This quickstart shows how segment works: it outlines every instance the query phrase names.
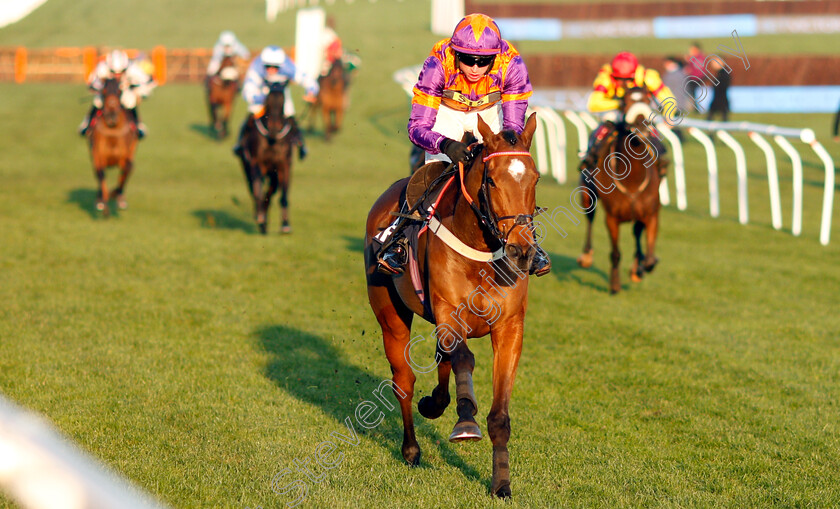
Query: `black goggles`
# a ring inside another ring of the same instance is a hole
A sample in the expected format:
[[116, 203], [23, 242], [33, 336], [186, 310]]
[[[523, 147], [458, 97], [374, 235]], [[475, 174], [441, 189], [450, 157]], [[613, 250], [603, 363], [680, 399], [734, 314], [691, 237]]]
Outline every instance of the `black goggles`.
[[476, 65], [479, 67], [483, 67], [491, 65], [494, 61], [496, 55], [482, 55], [484, 56], [466, 54], [462, 53], [456, 53], [456, 55], [461, 63], [462, 63], [469, 67], [472, 67]]

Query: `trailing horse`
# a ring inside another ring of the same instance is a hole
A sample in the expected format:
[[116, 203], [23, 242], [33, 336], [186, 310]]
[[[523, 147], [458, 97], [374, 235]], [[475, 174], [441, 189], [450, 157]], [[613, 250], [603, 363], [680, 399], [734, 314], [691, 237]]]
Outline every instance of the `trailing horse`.
[[292, 149], [297, 130], [293, 122], [284, 113], [285, 85], [275, 83], [270, 85], [270, 90], [264, 102], [264, 115], [250, 117], [243, 133], [242, 146], [243, 152], [240, 158], [251, 195], [254, 201], [256, 223], [261, 233], [267, 233], [267, 217], [271, 198], [280, 189], [281, 225], [281, 233], [291, 233], [288, 212], [288, 190], [291, 178], [292, 160]]
[[[365, 258], [369, 302], [382, 329], [385, 350], [393, 375], [393, 389], [400, 405], [404, 428], [402, 455], [410, 465], [419, 465], [421, 453], [415, 434], [412, 411], [415, 377], [412, 367], [424, 364], [412, 357], [410, 330], [414, 314], [436, 325], [438, 385], [432, 393], [419, 401], [418, 410], [425, 418], [440, 418], [450, 401], [449, 388], [450, 372], [455, 373], [457, 422], [450, 437], [451, 442], [479, 440], [482, 433], [474, 418], [478, 408], [472, 385], [472, 376], [475, 360], [467, 345], [467, 338], [478, 338], [490, 334], [493, 351], [493, 402], [487, 420], [487, 429], [493, 445], [493, 469], [491, 492], [500, 498], [511, 495], [507, 444], [510, 437], [509, 402], [522, 346], [528, 291], [528, 273], [535, 251], [533, 236], [536, 186], [539, 176], [529, 151], [536, 124], [535, 115], [531, 115], [521, 136], [509, 130], [495, 135], [482, 119], [478, 117], [478, 128], [483, 140], [469, 166], [447, 182], [432, 216], [418, 237], [416, 253], [417, 264], [403, 275], [391, 277], [378, 273], [373, 239], [392, 222], [392, 214], [398, 211], [409, 183], [409, 177], [396, 182], [373, 205], [366, 223]], [[434, 161], [419, 171], [442, 174], [444, 163]]]
[[228, 124], [231, 114], [234, 100], [240, 88], [240, 75], [232, 56], [225, 56], [221, 62], [219, 69], [216, 74], [208, 78], [206, 85], [208, 106], [211, 120], [211, 127], [218, 138], [224, 138], [228, 136]]
[[309, 112], [311, 116], [309, 128], [311, 132], [314, 128], [314, 124], [318, 109], [322, 111], [325, 140], [330, 141], [332, 134], [340, 131], [343, 121], [343, 117], [347, 102], [346, 97], [347, 76], [341, 59], [336, 59], [330, 67], [327, 73], [319, 78], [319, 93]]
[[[633, 265], [630, 273], [632, 281], [639, 282], [644, 274], [653, 270], [658, 261], [655, 255], [655, 245], [658, 232], [660, 203], [659, 196], [660, 168], [665, 162], [651, 137], [655, 136], [645, 121], [651, 114], [649, 93], [641, 88], [631, 88], [626, 93], [623, 100], [625, 122], [614, 131], [598, 156], [595, 170], [584, 169], [580, 182], [593, 192], [604, 209], [612, 246], [611, 261], [610, 292], [614, 294], [620, 292], [621, 286], [618, 269], [621, 256], [619, 249], [619, 227], [621, 223], [634, 222], [633, 230], [636, 242], [636, 249]], [[592, 264], [592, 224], [595, 214], [595, 209], [588, 194], [584, 193], [583, 207], [588, 210], [586, 238], [582, 253], [577, 261], [582, 268], [589, 268]], [[641, 234], [646, 228], [647, 254], [643, 252], [641, 245]]]
[[[124, 191], [127, 180], [133, 169], [133, 161], [138, 139], [137, 127], [134, 120], [121, 103], [122, 91], [118, 79], [110, 78], [105, 81], [102, 92], [103, 106], [96, 118], [92, 119], [87, 134], [93, 167], [98, 186], [96, 209], [108, 216], [110, 212], [108, 206], [109, 199], [113, 197], [120, 209], [126, 209], [128, 205], [124, 197]], [[105, 177], [105, 169], [117, 165], [121, 170], [118, 186], [109, 193]]]

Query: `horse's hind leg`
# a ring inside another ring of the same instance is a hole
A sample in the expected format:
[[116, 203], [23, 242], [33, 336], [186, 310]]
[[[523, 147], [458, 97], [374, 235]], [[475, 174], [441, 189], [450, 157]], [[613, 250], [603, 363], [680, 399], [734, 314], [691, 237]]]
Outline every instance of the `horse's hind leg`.
[[583, 201], [582, 205], [586, 212], [587, 223], [586, 227], [585, 242], [583, 248], [582, 254], [578, 257], [577, 261], [580, 267], [585, 268], [591, 268], [593, 261], [592, 236], [592, 226], [595, 216], [595, 202], [593, 204], [594, 189], [581, 177], [581, 184], [589, 188], [593, 195], [586, 192], [582, 193], [583, 197]]
[[112, 193], [119, 209], [123, 210], [127, 209], [128, 205], [124, 197], [124, 187], [133, 169], [133, 160], [129, 159], [124, 162], [121, 168], [120, 179], [119, 177], [118, 186], [114, 189]]
[[289, 222], [288, 203], [288, 184], [281, 185], [280, 194], [280, 200], [279, 198], [281, 217], [281, 233], [291, 233], [292, 229]]
[[618, 269], [621, 256], [619, 248], [619, 221], [617, 217], [607, 214], [606, 223], [609, 232], [612, 247], [611, 256], [610, 294], [615, 294], [619, 292], [621, 288], [619, 269]]
[[494, 329], [491, 333], [491, 338], [494, 358], [492, 382], [493, 386], [493, 402], [487, 418], [488, 433], [493, 445], [493, 470], [491, 484], [491, 492], [494, 496], [505, 498], [511, 495], [508, 444], [511, 431], [510, 427], [509, 406], [513, 385], [522, 347], [523, 330], [520, 322]]
[[375, 272], [375, 264], [369, 245], [366, 249], [366, 258], [368, 285], [368, 293], [371, 306], [382, 330], [385, 351], [393, 376], [393, 391], [399, 403], [404, 427], [404, 437], [401, 450], [405, 460], [409, 465], [416, 466], [420, 464], [421, 451], [416, 439], [412, 410], [412, 402], [416, 378], [405, 354], [410, 341], [410, 330], [413, 314], [401, 301], [394, 288], [390, 278]]
[[644, 274], [644, 270], [642, 265], [644, 258], [644, 254], [641, 245], [641, 236], [645, 228], [645, 224], [641, 221], [635, 221], [633, 230], [636, 247], [633, 263], [630, 272], [630, 276], [632, 281], [637, 283], [641, 281]]
[[655, 246], [658, 233], [658, 211], [649, 217], [646, 225], [647, 229], [647, 255], [644, 261], [644, 270], [648, 272], [652, 272], [658, 262], [658, 259], [655, 255]]

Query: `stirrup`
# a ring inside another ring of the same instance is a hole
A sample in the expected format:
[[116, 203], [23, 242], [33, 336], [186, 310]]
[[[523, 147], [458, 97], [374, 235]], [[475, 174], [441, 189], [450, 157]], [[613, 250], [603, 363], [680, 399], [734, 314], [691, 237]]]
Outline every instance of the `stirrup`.
[[377, 263], [377, 270], [381, 273], [389, 275], [399, 275], [404, 273], [404, 266], [407, 262], [407, 255], [405, 247], [399, 241], [395, 241], [386, 249], [382, 253], [378, 258]]

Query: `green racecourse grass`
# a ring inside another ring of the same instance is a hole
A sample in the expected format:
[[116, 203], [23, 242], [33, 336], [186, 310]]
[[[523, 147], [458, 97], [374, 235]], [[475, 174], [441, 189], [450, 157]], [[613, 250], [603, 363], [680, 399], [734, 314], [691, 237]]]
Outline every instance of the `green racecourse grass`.
[[[327, 440], [390, 373], [364, 289], [361, 250], [365, 214], [379, 193], [407, 172], [406, 96], [389, 78], [395, 69], [420, 62], [436, 37], [428, 33], [428, 2], [378, 1], [332, 6], [345, 42], [365, 60], [355, 82], [345, 130], [329, 145], [318, 135], [310, 136], [310, 158], [295, 165], [291, 199], [293, 235], [279, 236], [276, 207], [272, 208], [269, 236], [257, 235], [242, 175], [227, 143], [212, 142], [205, 134], [206, 115], [200, 86], [165, 85], [140, 107], [151, 134], [138, 148], [136, 171], [126, 190], [130, 208], [105, 221], [94, 212], [94, 181], [85, 145], [73, 130], [88, 106], [83, 85], [0, 84], [0, 374], [0, 393], [45, 416], [83, 448], [174, 508], [278, 508], [291, 499], [271, 492], [271, 478]], [[658, 253], [662, 264], [641, 285], [626, 284], [631, 250], [629, 225], [622, 230], [624, 293], [607, 295], [608, 242], [600, 211], [595, 229], [595, 267], [585, 272], [573, 262], [582, 244], [583, 226], [568, 226], [568, 239], [551, 232], [544, 242], [555, 264], [551, 275], [532, 281], [525, 344], [513, 397], [511, 455], [514, 499], [503, 505], [487, 496], [491, 469], [489, 440], [467, 445], [448, 445], [454, 412], [432, 422], [416, 415], [423, 467], [407, 469], [399, 452], [402, 430], [398, 412], [386, 412], [385, 423], [361, 435], [359, 446], [339, 445], [344, 461], [319, 484], [310, 483], [305, 507], [828, 507], [840, 505], [839, 357], [840, 222], [836, 213], [830, 247], [818, 245], [823, 171], [806, 149], [803, 237], [790, 236], [790, 168], [780, 152], [785, 232], [772, 230], [762, 156], [747, 142], [751, 225], [738, 225], [733, 157], [721, 144], [721, 219], [709, 219], [703, 151], [697, 143], [687, 143], [689, 210], [664, 209]], [[40, 45], [99, 44], [209, 46], [222, 28], [232, 28], [251, 46], [292, 43], [290, 14], [273, 26], [262, 22], [262, 2], [202, 2], [205, 10], [187, 15], [186, 2], [166, 11], [162, 1], [127, 4], [51, 0], [25, 21], [0, 31], [0, 43]], [[491, 350], [487, 338], [470, 342], [477, 358], [475, 382], [482, 429], [490, 403]], [[754, 115], [735, 118], [814, 128], [838, 161], [840, 152], [828, 139], [829, 115]], [[550, 207], [567, 203], [572, 187], [542, 179], [537, 202]], [[418, 397], [431, 391], [436, 377], [418, 376]], [[107, 28], [108, 15], [135, 22]], [[236, 105], [236, 122], [245, 114], [242, 102]]]

